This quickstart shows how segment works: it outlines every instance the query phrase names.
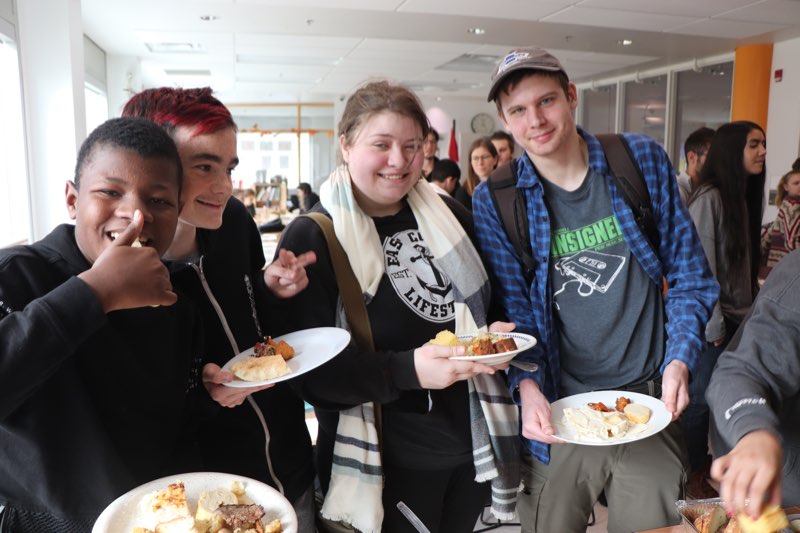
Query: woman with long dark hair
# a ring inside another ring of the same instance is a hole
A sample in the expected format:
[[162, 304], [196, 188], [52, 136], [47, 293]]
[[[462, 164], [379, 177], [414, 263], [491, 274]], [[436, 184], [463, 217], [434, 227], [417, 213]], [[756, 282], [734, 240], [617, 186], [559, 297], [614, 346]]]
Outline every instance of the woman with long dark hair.
[[469, 161], [467, 174], [464, 181], [463, 186], [456, 190], [455, 198], [471, 211], [472, 207], [472, 194], [474, 190], [480, 182], [486, 180], [497, 165], [498, 159], [497, 149], [488, 137], [480, 137], [471, 144], [469, 151]]
[[[720, 285], [720, 297], [706, 329], [707, 348], [690, 386], [690, 405], [684, 414], [683, 423], [692, 472], [702, 474], [707, 470], [708, 407], [703, 396], [718, 356], [748, 312], [757, 292], [757, 278], [760, 261], [760, 232], [764, 196], [766, 141], [763, 129], [756, 124], [745, 120], [722, 125], [713, 137], [698, 185], [689, 199], [688, 208], [698, 232], [708, 261]], [[697, 495], [705, 487], [705, 477], [690, 476], [689, 491]]]

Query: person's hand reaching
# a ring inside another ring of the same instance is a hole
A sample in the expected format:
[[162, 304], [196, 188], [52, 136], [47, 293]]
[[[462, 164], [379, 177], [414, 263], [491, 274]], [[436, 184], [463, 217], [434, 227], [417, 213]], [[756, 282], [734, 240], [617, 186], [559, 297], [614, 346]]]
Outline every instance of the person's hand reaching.
[[280, 248], [278, 256], [264, 271], [264, 280], [271, 292], [280, 298], [289, 298], [296, 295], [307, 287], [308, 279], [305, 267], [316, 262], [316, 254], [312, 251], [296, 256], [293, 252]]

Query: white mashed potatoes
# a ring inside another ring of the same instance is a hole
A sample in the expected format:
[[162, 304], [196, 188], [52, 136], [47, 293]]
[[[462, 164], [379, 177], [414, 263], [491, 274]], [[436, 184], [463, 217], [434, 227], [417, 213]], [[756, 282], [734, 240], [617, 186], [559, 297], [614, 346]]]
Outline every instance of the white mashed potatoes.
[[647, 424], [636, 424], [628, 420], [624, 414], [616, 411], [608, 412], [601, 412], [585, 406], [580, 408], [565, 408], [563, 412], [563, 422], [565, 426], [573, 431], [576, 440], [589, 441], [604, 441], [615, 440], [640, 433], [647, 429]]

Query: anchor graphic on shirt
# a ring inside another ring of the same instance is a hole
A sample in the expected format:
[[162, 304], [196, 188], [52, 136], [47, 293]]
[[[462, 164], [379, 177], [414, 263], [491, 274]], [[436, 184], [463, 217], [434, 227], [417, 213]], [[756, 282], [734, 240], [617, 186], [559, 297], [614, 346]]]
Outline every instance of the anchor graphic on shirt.
[[421, 286], [428, 291], [433, 301], [438, 301], [437, 297], [443, 297], [450, 292], [451, 286], [446, 278], [433, 263], [433, 256], [426, 247], [417, 244], [412, 247], [421, 254], [410, 258], [411, 262], [421, 261], [428, 265], [430, 268], [435, 280], [435, 284], [426, 283], [423, 279], [416, 275], [416, 277]]

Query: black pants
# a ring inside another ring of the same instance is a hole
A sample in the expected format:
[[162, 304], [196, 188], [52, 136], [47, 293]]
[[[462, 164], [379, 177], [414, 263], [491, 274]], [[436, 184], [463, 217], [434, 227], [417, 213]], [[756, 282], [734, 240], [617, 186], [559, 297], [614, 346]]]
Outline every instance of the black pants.
[[397, 508], [397, 503], [402, 501], [410, 508], [432, 533], [467, 533], [472, 532], [482, 510], [487, 503], [490, 496], [490, 483], [475, 483], [475, 469], [471, 462], [451, 469], [439, 470], [417, 470], [396, 468], [384, 465], [384, 470], [386, 482], [383, 494], [384, 510], [383, 533], [416, 533], [414, 528]]

